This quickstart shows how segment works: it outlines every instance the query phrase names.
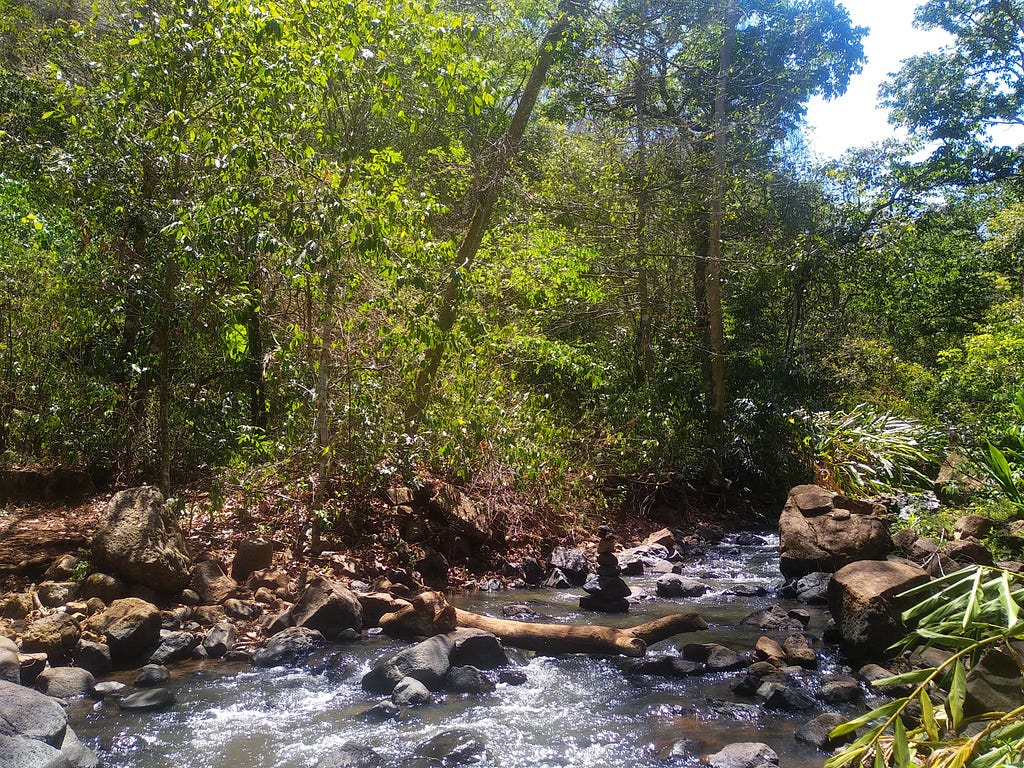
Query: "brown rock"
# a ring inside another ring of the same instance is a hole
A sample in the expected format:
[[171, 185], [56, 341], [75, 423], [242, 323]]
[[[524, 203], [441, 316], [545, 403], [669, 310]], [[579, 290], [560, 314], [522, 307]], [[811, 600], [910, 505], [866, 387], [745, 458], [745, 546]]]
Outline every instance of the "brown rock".
[[192, 574], [191, 588], [198, 594], [202, 604], [209, 605], [221, 604], [238, 590], [238, 584], [226, 574], [218, 561], [214, 560], [206, 560], [196, 564]]
[[65, 665], [73, 652], [81, 635], [81, 629], [73, 618], [63, 612], [55, 612], [32, 623], [22, 636], [22, 651], [26, 653], [45, 653], [53, 666]]
[[239, 583], [243, 582], [254, 572], [270, 568], [272, 561], [274, 548], [272, 542], [260, 539], [249, 539], [241, 542], [232, 561], [231, 572], [232, 578]]
[[144, 486], [119, 492], [111, 499], [97, 527], [92, 546], [94, 561], [102, 568], [160, 592], [173, 593], [180, 591], [189, 581], [192, 562], [176, 515], [165, 502], [161, 493], [155, 488]]
[[113, 602], [109, 607], [86, 620], [85, 629], [103, 637], [110, 650], [113, 663], [117, 666], [134, 663], [143, 660], [159, 645], [161, 622], [160, 610], [154, 605], [137, 598], [124, 598]]
[[27, 592], [22, 592], [18, 593], [7, 593], [0, 598], [0, 617], [12, 619], [24, 619], [34, 610], [34, 604], [31, 594]]
[[[779, 519], [780, 545], [780, 569], [787, 578], [796, 578], [812, 572], [833, 571], [857, 560], [884, 559], [892, 548], [885, 517], [862, 513], [844, 508], [837, 510], [832, 507], [832, 495], [822, 487], [804, 485], [792, 490]], [[842, 502], [850, 506], [861, 507], [844, 498]], [[874, 510], [877, 505], [868, 505], [862, 508]]]
[[318, 630], [328, 640], [338, 637], [345, 629], [353, 629], [358, 632], [362, 627], [362, 608], [355, 594], [340, 584], [322, 576], [318, 576], [309, 583], [293, 607], [291, 613], [294, 626]]
[[972, 514], [961, 517], [954, 523], [954, 532], [957, 539], [965, 539], [972, 538], [978, 540], [982, 539], [990, 533], [992, 528], [992, 520], [981, 515]]
[[883, 657], [894, 640], [902, 636], [904, 629], [900, 613], [906, 606], [895, 595], [929, 580], [927, 573], [914, 566], [898, 562], [860, 561], [845, 566], [834, 574], [829, 587], [829, 607], [843, 642], [844, 650], [853, 659], [866, 661]]

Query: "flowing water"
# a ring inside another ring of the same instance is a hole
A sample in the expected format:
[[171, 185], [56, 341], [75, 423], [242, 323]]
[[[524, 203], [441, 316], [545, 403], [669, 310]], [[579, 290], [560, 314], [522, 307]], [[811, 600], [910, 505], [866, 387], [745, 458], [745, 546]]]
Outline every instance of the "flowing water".
[[[547, 658], [511, 653], [522, 665], [528, 681], [519, 687], [500, 683], [495, 692], [481, 696], [440, 696], [435, 704], [410, 710], [402, 720], [378, 722], [363, 715], [380, 698], [362, 692], [360, 678], [378, 658], [406, 646], [379, 636], [332, 648], [333, 657], [307, 668], [266, 670], [219, 662], [179, 665], [172, 670], [177, 705], [163, 714], [119, 712], [115, 704], [80, 702], [70, 708], [72, 724], [81, 739], [93, 747], [107, 768], [178, 768], [189, 765], [216, 768], [313, 768], [321, 758], [350, 740], [373, 748], [392, 765], [400, 766], [418, 744], [443, 731], [455, 728], [471, 731], [487, 745], [485, 765], [497, 768], [571, 768], [689, 766], [732, 741], [762, 741], [778, 751], [783, 768], [820, 766], [823, 755], [793, 739], [794, 729], [829, 706], [806, 713], [771, 713], [729, 691], [734, 672], [671, 679], [631, 674], [631, 660], [568, 656]], [[746, 614], [777, 600], [773, 597], [740, 597], [725, 592], [738, 583], [762, 584], [771, 590], [778, 584], [777, 539], [767, 536], [762, 543], [740, 546], [730, 537], [687, 566], [685, 575], [700, 578], [713, 588], [701, 599], [646, 601], [632, 607], [629, 615], [609, 617], [578, 611], [579, 590], [509, 591], [452, 598], [462, 608], [498, 615], [507, 603], [525, 603], [550, 620], [632, 625], [678, 610], [698, 610], [711, 625], [707, 631], [681, 636], [652, 646], [647, 655], [674, 655], [685, 642], [718, 642], [740, 650], [750, 650], [762, 631], [737, 624]], [[823, 668], [806, 676], [809, 689], [820, 674], [841, 671], [834, 653], [817, 645]], [[655, 576], [628, 578], [630, 585], [654, 594]], [[825, 617], [814, 610], [810, 633], [820, 636]]]

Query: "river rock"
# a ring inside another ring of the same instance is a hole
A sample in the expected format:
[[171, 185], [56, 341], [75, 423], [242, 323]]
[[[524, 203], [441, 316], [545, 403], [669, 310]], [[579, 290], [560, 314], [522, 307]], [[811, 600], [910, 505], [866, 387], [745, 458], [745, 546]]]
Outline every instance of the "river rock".
[[67, 758], [59, 749], [37, 740], [19, 736], [0, 735], [0, 764], [5, 768], [74, 768]]
[[429, 704], [431, 700], [431, 694], [428, 688], [415, 678], [409, 677], [405, 677], [397, 683], [391, 695], [391, 699], [393, 703], [399, 706], [417, 706]]
[[258, 667], [268, 667], [301, 664], [312, 653], [325, 645], [327, 641], [321, 632], [307, 627], [290, 627], [274, 635], [268, 642], [266, 646], [255, 653], [251, 662]]
[[405, 677], [414, 677], [432, 690], [440, 690], [442, 679], [450, 667], [449, 657], [454, 644], [453, 638], [449, 635], [436, 635], [383, 660], [374, 666], [362, 679], [361, 683], [364, 690], [373, 693], [391, 693], [399, 681]]
[[[966, 680], [967, 684], [963, 708], [965, 716], [969, 717], [987, 712], [1010, 712], [1024, 705], [1024, 680], [1021, 675], [1020, 659], [998, 648], [993, 648], [986, 651], [978, 662], [969, 670]], [[1021, 646], [1019, 641], [1013, 646], [1016, 652]]]
[[4, 636], [0, 636], [0, 681], [5, 681], [17, 684], [21, 683], [21, 666], [18, 649], [17, 645], [11, 640]]
[[846, 654], [855, 660], [864, 661], [882, 658], [893, 641], [905, 634], [900, 612], [906, 607], [903, 600], [897, 600], [896, 595], [928, 580], [928, 574], [916, 566], [899, 562], [860, 561], [845, 566], [835, 573], [829, 586], [829, 609], [836, 623]]
[[332, 750], [330, 754], [326, 755], [316, 764], [316, 768], [383, 768], [384, 764], [379, 754], [369, 747], [353, 742], [348, 742]]
[[590, 572], [590, 566], [585, 554], [581, 549], [570, 549], [562, 547], [556, 547], [552, 552], [549, 558], [549, 568], [560, 570], [572, 586], [581, 586], [585, 583]]
[[0, 618], [5, 618], [18, 620], [26, 618], [34, 609], [34, 602], [31, 594], [26, 592], [9, 592], [0, 597]]
[[617, 600], [629, 597], [631, 590], [624, 580], [616, 576], [602, 576], [594, 575], [589, 578], [583, 587], [584, 591], [592, 596], [608, 600]]
[[461, 666], [469, 665], [482, 669], [493, 669], [509, 665], [509, 659], [503, 647], [497, 637], [492, 634], [482, 630], [470, 628], [460, 628], [449, 634], [453, 644], [449, 656], [451, 664]]
[[161, 711], [169, 708], [175, 704], [176, 699], [173, 693], [165, 688], [154, 688], [138, 691], [123, 697], [117, 702], [120, 710], [141, 712], [150, 711]]
[[138, 688], [154, 688], [164, 686], [170, 681], [170, 674], [166, 667], [160, 664], [156, 664], [150, 663], [143, 666], [139, 671], [134, 681], [134, 685]]
[[785, 662], [786, 654], [781, 644], [772, 638], [765, 636], [761, 636], [755, 644], [755, 655], [759, 659], [775, 662], [775, 666], [780, 666]]
[[768, 709], [790, 711], [803, 711], [815, 708], [815, 701], [812, 695], [806, 690], [770, 680], [763, 681], [757, 692], [758, 697], [763, 700], [764, 706]]
[[52, 608], [64, 605], [72, 600], [76, 597], [78, 588], [77, 582], [71, 581], [60, 582], [52, 581], [44, 581], [37, 585], [37, 593], [40, 601], [44, 606]]
[[147, 657], [160, 644], [161, 616], [159, 609], [154, 605], [137, 598], [124, 598], [115, 601], [106, 609], [88, 618], [84, 625], [85, 629], [103, 637], [110, 650], [113, 663], [117, 666], [134, 663]]
[[103, 699], [108, 696], [119, 695], [127, 689], [127, 684], [117, 681], [112, 680], [99, 682], [94, 686], [92, 694], [93, 698], [99, 699]]
[[239, 543], [231, 565], [231, 576], [237, 583], [243, 583], [254, 572], [269, 568], [272, 563], [274, 549], [273, 542], [261, 539], [247, 539]]
[[[984, 565], [993, 565], [993, 557], [991, 553], [985, 546], [974, 540], [963, 539], [948, 542], [940, 548], [939, 553], [940, 557], [953, 561], [960, 566], [973, 564]], [[956, 570], [953, 568], [945, 571]]]
[[888, 533], [884, 506], [855, 501], [833, 494], [823, 488], [813, 485], [803, 485], [792, 488], [779, 520], [780, 544], [780, 569], [787, 578], [796, 578], [812, 572], [834, 571], [849, 563], [861, 560], [884, 559], [893, 547]]
[[268, 568], [262, 570], [253, 572], [248, 578], [245, 583], [246, 588], [255, 593], [258, 589], [265, 588], [276, 594], [279, 590], [287, 590], [290, 583], [290, 579], [287, 572], [281, 569]]
[[337, 638], [345, 629], [352, 629], [358, 632], [362, 627], [362, 610], [360, 602], [354, 593], [336, 582], [319, 575], [310, 582], [291, 610], [292, 621], [296, 627], [303, 627], [318, 630], [327, 639]]
[[209, 657], [214, 658], [221, 658], [234, 648], [236, 640], [236, 630], [233, 624], [227, 623], [219, 623], [210, 629], [202, 643], [202, 646], [206, 651]]
[[816, 571], [805, 575], [794, 581], [787, 584], [780, 592], [780, 596], [790, 598], [805, 604], [827, 604], [828, 584], [832, 576], [831, 572]]
[[194, 567], [190, 586], [198, 595], [201, 603], [207, 605], [218, 605], [234, 595], [238, 589], [238, 583], [225, 573], [220, 563], [215, 560], [209, 559], [197, 563]]
[[160, 643], [149, 659], [149, 663], [163, 665], [190, 658], [193, 651], [200, 642], [200, 638], [196, 633], [180, 630], [178, 631], [161, 631], [160, 636]]
[[992, 528], [992, 522], [990, 518], [981, 515], [971, 514], [959, 518], [954, 524], [954, 533], [957, 539], [967, 539], [972, 538], [978, 540], [982, 539], [990, 533]]
[[820, 687], [816, 695], [819, 699], [829, 704], [838, 705], [860, 700], [863, 696], [863, 691], [856, 679], [848, 675], [834, 675], [822, 679]]
[[129, 592], [128, 584], [123, 580], [112, 574], [99, 572], [89, 574], [79, 587], [78, 597], [85, 600], [98, 599], [102, 601], [104, 605], [108, 605], [117, 600], [126, 597]]
[[22, 635], [22, 651], [28, 653], [37, 652], [46, 654], [53, 665], [60, 665], [66, 663], [73, 653], [81, 635], [81, 631], [78, 622], [64, 612], [55, 612], [33, 622]]
[[73, 768], [99, 768], [100, 762], [94, 752], [80, 741], [74, 731], [69, 727], [66, 731], [59, 750]]
[[454, 693], [482, 694], [495, 690], [495, 685], [483, 675], [480, 669], [470, 665], [450, 667], [444, 678], [443, 683], [445, 689]]
[[779, 764], [779, 758], [776, 752], [767, 745], [762, 743], [741, 742], [727, 745], [718, 752], [707, 756], [704, 761], [712, 768], [777, 768]]
[[95, 677], [88, 670], [76, 667], [53, 667], [42, 671], [35, 680], [34, 687], [42, 693], [57, 698], [64, 699], [90, 695], [96, 683]]
[[744, 618], [740, 623], [750, 626], [754, 626], [764, 630], [780, 631], [789, 630], [803, 630], [807, 625], [809, 616], [796, 610], [788, 610], [777, 604], [772, 604], [762, 609], [758, 609]]
[[855, 738], [855, 734], [849, 734], [834, 741], [829, 736], [830, 732], [839, 725], [845, 722], [847, 718], [840, 714], [832, 712], [827, 712], [821, 714], [797, 728], [793, 735], [796, 741], [808, 744], [822, 750], [832, 749]]
[[798, 666], [805, 669], [816, 669], [818, 665], [818, 658], [816, 653], [811, 647], [806, 637], [802, 634], [791, 634], [783, 641], [782, 646], [787, 664]]
[[629, 668], [632, 673], [646, 675], [671, 678], [684, 678], [704, 671], [702, 663], [675, 656], [662, 656], [660, 657], [642, 659], [633, 663]]
[[166, 503], [161, 493], [153, 487], [145, 486], [118, 492], [109, 502], [97, 526], [92, 545], [93, 560], [101, 569], [108, 570], [129, 580], [149, 587], [159, 592], [174, 593], [184, 588], [189, 582], [192, 561], [175, 513]]
[[668, 573], [659, 577], [656, 582], [656, 592], [658, 596], [666, 598], [697, 597], [704, 595], [710, 588], [705, 584], [697, 580], [684, 577], [674, 573]]
[[702, 662], [708, 671], [723, 671], [739, 669], [747, 666], [748, 662], [744, 656], [731, 649], [719, 644], [713, 643], [700, 644], [696, 643], [686, 643], [681, 650], [683, 658], [691, 661]]
[[560, 569], [554, 568], [547, 577], [542, 586], [552, 589], [567, 589], [572, 588], [573, 584], [564, 572]]
[[441, 733], [418, 745], [413, 752], [416, 757], [426, 759], [425, 765], [451, 767], [481, 762], [486, 752], [486, 747], [483, 741], [470, 731], [459, 729], [452, 729]]
[[38, 741], [56, 748], [62, 743], [67, 725], [67, 714], [58, 701], [37, 691], [10, 682], [0, 681], [0, 736], [19, 736]]

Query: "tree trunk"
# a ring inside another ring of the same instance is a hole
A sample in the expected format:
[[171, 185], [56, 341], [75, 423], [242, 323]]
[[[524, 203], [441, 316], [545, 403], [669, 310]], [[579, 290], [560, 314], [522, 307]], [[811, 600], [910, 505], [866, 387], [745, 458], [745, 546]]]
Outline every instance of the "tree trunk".
[[713, 158], [710, 227], [704, 292], [707, 309], [709, 345], [710, 399], [712, 422], [710, 426], [713, 434], [720, 434], [723, 427], [726, 397], [726, 374], [724, 352], [724, 323], [721, 293], [723, 219], [727, 177], [727, 152], [726, 103], [739, 11], [735, 0], [727, 0], [726, 17], [717, 78], [714, 108], [714, 154]]
[[647, 52], [647, 2], [641, 2], [640, 35], [642, 53], [638, 62], [634, 83], [636, 150], [637, 167], [636, 186], [637, 204], [635, 230], [636, 262], [639, 298], [639, 311], [637, 341], [638, 345], [638, 355], [644, 382], [650, 386], [654, 376], [653, 325], [649, 267], [647, 253], [647, 228], [650, 210], [650, 194], [648, 176], [647, 137], [646, 124], [647, 82], [650, 72], [650, 57]]
[[556, 19], [543, 39], [534, 65], [508, 128], [497, 142], [488, 173], [475, 190], [474, 212], [459, 248], [441, 297], [436, 339], [429, 348], [415, 378], [412, 396], [405, 414], [407, 433], [415, 434], [433, 391], [434, 381], [446, 350], [448, 339], [457, 319], [460, 290], [463, 277], [472, 266], [480, 248], [503, 182], [517, 153], [531, 115], [557, 51], [571, 23], [583, 7], [574, 0], [561, 0]]
[[674, 614], [627, 629], [620, 629], [596, 625], [540, 624], [493, 618], [456, 609], [457, 626], [480, 629], [494, 634], [505, 644], [548, 655], [567, 653], [607, 654], [642, 657], [649, 645], [679, 634], [705, 630], [709, 625], [696, 613]]

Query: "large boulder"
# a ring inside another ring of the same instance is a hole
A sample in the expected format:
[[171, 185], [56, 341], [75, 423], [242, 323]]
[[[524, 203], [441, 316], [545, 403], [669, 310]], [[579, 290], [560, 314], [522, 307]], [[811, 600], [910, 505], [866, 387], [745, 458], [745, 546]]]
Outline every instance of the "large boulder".
[[561, 571], [572, 586], [582, 586], [587, 580], [590, 570], [590, 565], [584, 552], [579, 549], [569, 549], [562, 547], [556, 547], [552, 552], [549, 558], [549, 568]]
[[65, 699], [92, 694], [96, 681], [92, 673], [87, 670], [77, 667], [55, 667], [41, 671], [35, 682], [35, 687], [41, 692], [52, 697]]
[[60, 750], [43, 742], [21, 736], [8, 736], [0, 735], [0, 764], [6, 768], [73, 768], [72, 764]]
[[963, 708], [965, 716], [974, 716], [989, 712], [1010, 712], [1024, 705], [1024, 680], [1021, 675], [1021, 663], [1024, 659], [1022, 644], [1018, 641], [1011, 646], [1012, 654], [997, 648], [988, 649], [967, 674], [965, 697]]
[[272, 563], [274, 549], [273, 542], [261, 539], [248, 539], [239, 543], [236, 553], [232, 561], [231, 570], [231, 576], [235, 581], [242, 583], [254, 572], [269, 568]]
[[428, 503], [428, 509], [431, 517], [440, 521], [454, 534], [463, 538], [471, 544], [477, 546], [489, 543], [499, 543], [504, 541], [505, 534], [501, 516], [489, 505], [477, 505], [457, 488], [448, 484], [441, 484]]
[[886, 509], [883, 505], [857, 501], [834, 494], [816, 485], [803, 485], [792, 488], [779, 520], [780, 546], [780, 569], [787, 578], [794, 579], [815, 572], [833, 572], [850, 563], [862, 560], [882, 560], [890, 553], [892, 544], [887, 528]]
[[450, 666], [450, 655], [454, 647], [454, 638], [450, 635], [436, 635], [383, 660], [372, 668], [362, 679], [361, 683], [364, 690], [373, 693], [391, 693], [396, 685], [405, 677], [415, 678], [432, 690], [440, 690], [442, 681]]
[[0, 681], [6, 681], [14, 683], [20, 683], [21, 675], [21, 665], [18, 653], [18, 646], [11, 640], [4, 636], [0, 635]]
[[166, 503], [161, 493], [155, 488], [144, 486], [119, 492], [110, 501], [97, 527], [92, 546], [94, 563], [99, 567], [160, 592], [171, 593], [178, 592], [189, 583], [192, 561], [175, 513]]
[[348, 628], [359, 632], [362, 627], [362, 607], [356, 595], [340, 584], [322, 576], [318, 576], [309, 583], [291, 610], [292, 623], [297, 627], [304, 627], [320, 631], [327, 639], [335, 639]]
[[[4, 681], [0, 681], [0, 736], [19, 736], [38, 741], [58, 749], [63, 741], [67, 725], [67, 713], [56, 699], [22, 686]], [[8, 765], [0, 761], [0, 765]]]
[[907, 606], [897, 595], [928, 580], [930, 576], [923, 570], [909, 563], [882, 561], [858, 561], [845, 566], [834, 574], [829, 586], [829, 609], [836, 623], [846, 654], [852, 659], [863, 662], [884, 658], [886, 651], [893, 642], [905, 633], [900, 614]]
[[110, 651], [112, 661], [115, 666], [130, 665], [148, 657], [159, 644], [162, 619], [159, 609], [155, 605], [138, 598], [125, 598], [115, 601], [106, 609], [88, 618], [85, 623], [85, 629], [102, 636]]

